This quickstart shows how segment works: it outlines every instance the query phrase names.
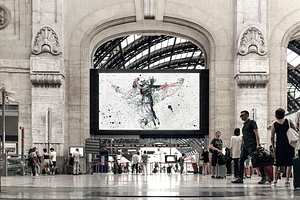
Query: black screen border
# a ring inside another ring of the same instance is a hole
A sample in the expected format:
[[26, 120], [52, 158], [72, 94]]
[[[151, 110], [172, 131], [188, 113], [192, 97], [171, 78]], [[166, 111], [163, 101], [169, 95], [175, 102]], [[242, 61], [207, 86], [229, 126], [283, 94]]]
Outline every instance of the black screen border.
[[[193, 70], [157, 70], [153, 69], [145, 70], [123, 70], [109, 69], [105, 70], [101, 69], [90, 69], [90, 134], [95, 136], [108, 135], [140, 135], [140, 138], [203, 138], [204, 136], [209, 134], [209, 69]], [[200, 78], [200, 100], [199, 104], [200, 108], [200, 130], [99, 130], [99, 73], [198, 73]]]

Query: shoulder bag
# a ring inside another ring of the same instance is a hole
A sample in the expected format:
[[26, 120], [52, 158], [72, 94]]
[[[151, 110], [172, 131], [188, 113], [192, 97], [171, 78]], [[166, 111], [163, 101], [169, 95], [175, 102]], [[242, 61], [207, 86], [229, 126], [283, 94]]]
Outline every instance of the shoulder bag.
[[287, 121], [288, 119], [288, 123], [289, 129], [288, 128], [286, 135], [287, 133], [287, 137], [289, 141], [289, 143], [292, 147], [296, 148], [296, 147], [298, 140], [299, 136], [297, 132], [290, 126], [290, 122], [288, 118]]

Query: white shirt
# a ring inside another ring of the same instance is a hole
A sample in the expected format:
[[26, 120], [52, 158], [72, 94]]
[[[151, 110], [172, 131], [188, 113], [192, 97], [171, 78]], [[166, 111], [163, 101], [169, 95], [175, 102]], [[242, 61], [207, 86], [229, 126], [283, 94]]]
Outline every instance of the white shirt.
[[56, 152], [54, 151], [52, 152], [50, 151], [51, 160], [56, 162]]
[[132, 158], [133, 164], [137, 164], [139, 160], [139, 156], [136, 154], [134, 154]]
[[72, 157], [74, 158], [74, 162], [79, 162], [79, 157], [81, 156], [80, 153], [81, 152], [76, 151], [74, 152], [73, 153]]
[[242, 145], [243, 141], [242, 140], [242, 136], [232, 136], [230, 142], [230, 148], [232, 148], [232, 158], [239, 158], [240, 156]]

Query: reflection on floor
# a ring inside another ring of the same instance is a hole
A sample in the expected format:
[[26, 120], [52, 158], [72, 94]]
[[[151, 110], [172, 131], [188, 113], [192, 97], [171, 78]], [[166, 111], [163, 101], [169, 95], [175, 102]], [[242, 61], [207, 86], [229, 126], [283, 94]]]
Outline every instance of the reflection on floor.
[[0, 198], [5, 199], [101, 199], [115, 200], [123, 199], [129, 200], [150, 199], [152, 200], [157, 199], [162, 200], [177, 199], [175, 200], [184, 199], [210, 199], [214, 198], [231, 200], [236, 199], [300, 199], [300, 188], [295, 190], [292, 183], [293, 179], [291, 179], [291, 187], [284, 187], [284, 179], [280, 180], [275, 187], [268, 183], [261, 185], [257, 184], [261, 177], [254, 176], [250, 179], [245, 179], [244, 184], [231, 184], [232, 176], [225, 179], [213, 179], [209, 176], [205, 176], [197, 174], [179, 175], [181, 174], [156, 174], [147, 176], [126, 174], [117, 175], [109, 174], [95, 174], [93, 175], [80, 175], [76, 176], [70, 175], [42, 175], [38, 177], [26, 176], [15, 176], [1, 177], [1, 189]]

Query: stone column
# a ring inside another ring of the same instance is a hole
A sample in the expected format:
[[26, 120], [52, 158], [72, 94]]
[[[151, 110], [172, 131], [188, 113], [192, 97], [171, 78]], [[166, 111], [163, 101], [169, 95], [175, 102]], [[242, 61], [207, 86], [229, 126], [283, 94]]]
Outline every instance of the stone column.
[[[32, 41], [32, 54], [30, 60], [30, 78], [32, 85], [32, 131], [33, 146], [36, 146], [40, 151], [44, 148], [49, 146], [54, 148], [58, 156], [62, 156], [64, 152], [64, 126], [65, 122], [64, 118], [65, 114], [65, 72], [63, 56], [63, 45], [62, 37], [63, 39], [62, 0], [49, 0], [45, 1], [39, 0], [34, 0], [32, 3], [33, 14], [32, 25], [33, 36]], [[51, 128], [49, 125], [49, 117], [48, 110], [51, 109]], [[52, 132], [49, 134], [49, 129]]]
[[268, 91], [267, 86], [269, 78], [269, 60], [267, 52], [266, 29], [266, 0], [237, 0], [237, 28], [236, 32], [237, 36], [237, 55], [235, 65], [236, 99], [236, 105], [235, 109], [236, 119], [236, 127], [242, 127], [243, 123], [239, 117], [240, 112], [243, 110], [248, 110], [251, 118], [257, 122], [258, 128], [260, 135], [260, 141], [263, 145], [267, 143], [267, 135], [268, 103], [267, 97]]

